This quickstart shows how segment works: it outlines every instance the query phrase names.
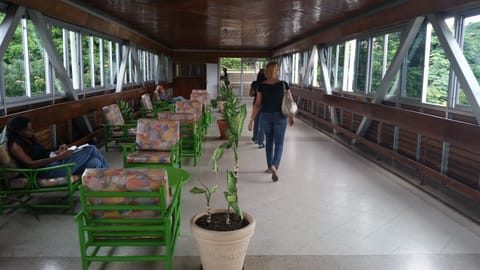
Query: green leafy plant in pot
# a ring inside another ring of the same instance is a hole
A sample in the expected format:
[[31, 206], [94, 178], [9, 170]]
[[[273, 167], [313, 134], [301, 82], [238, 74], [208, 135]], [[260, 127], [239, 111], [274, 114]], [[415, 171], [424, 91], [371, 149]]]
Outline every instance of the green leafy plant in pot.
[[220, 112], [223, 112], [224, 108], [224, 104], [230, 99], [233, 94], [234, 97], [234, 95], [230, 88], [222, 82], [220, 85], [219, 90], [217, 97], [217, 106]]
[[226, 132], [228, 128], [227, 118], [230, 117], [225, 113], [238, 113], [239, 108], [239, 100], [233, 92], [226, 85], [222, 84], [221, 88], [220, 86], [219, 99], [222, 101], [217, 101], [217, 105], [221, 114], [221, 118], [217, 120], [217, 124], [219, 129], [220, 139], [227, 140]]
[[202, 183], [200, 187], [195, 187], [190, 190], [191, 193], [200, 194], [204, 194], [206, 199], [207, 204], [206, 211], [198, 214], [193, 217], [190, 222], [192, 233], [197, 242], [202, 264], [204, 270], [238, 270], [242, 269], [247, 247], [250, 239], [254, 232], [255, 225], [255, 221], [251, 215], [242, 211], [239, 205], [238, 186], [239, 162], [238, 150], [239, 142], [247, 113], [245, 104], [241, 105], [239, 99], [235, 95], [231, 95], [226, 101], [223, 115], [228, 124], [228, 127], [226, 132], [227, 140], [219, 145], [215, 150], [211, 159], [213, 173], [217, 174], [219, 170], [218, 161], [223, 157], [226, 150], [230, 150], [233, 154], [233, 170], [226, 169], [226, 188], [224, 195], [226, 202], [226, 209], [216, 210], [211, 210], [210, 201], [213, 194], [218, 188], [218, 184], [210, 189]]
[[133, 109], [129, 106], [128, 102], [123, 100], [119, 100], [117, 103], [117, 105], [118, 105], [123, 118], [124, 118], [124, 121], [130, 121], [134, 119], [134, 113]]

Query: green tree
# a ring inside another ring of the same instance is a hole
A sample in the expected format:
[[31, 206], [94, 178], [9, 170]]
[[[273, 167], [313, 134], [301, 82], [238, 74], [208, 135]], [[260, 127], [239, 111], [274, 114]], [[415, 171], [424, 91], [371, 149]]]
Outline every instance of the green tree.
[[226, 70], [240, 70], [241, 68], [241, 58], [221, 58], [220, 60], [222, 69], [224, 67], [228, 69]]

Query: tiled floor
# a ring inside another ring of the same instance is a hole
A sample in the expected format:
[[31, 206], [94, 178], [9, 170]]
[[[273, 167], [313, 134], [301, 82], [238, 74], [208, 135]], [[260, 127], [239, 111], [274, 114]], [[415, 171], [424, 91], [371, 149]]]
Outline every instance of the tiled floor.
[[[280, 180], [274, 184], [270, 179], [270, 175], [263, 172], [266, 168], [264, 150], [258, 148], [250, 141], [251, 134], [245, 129], [240, 146], [240, 206], [255, 217], [257, 226], [248, 250], [245, 269], [293, 269], [418, 269], [422, 270], [465, 269], [480, 269], [480, 227], [421, 192], [396, 176], [373, 164], [298, 120], [295, 126], [288, 128], [284, 153], [279, 172]], [[72, 216], [58, 213], [41, 214], [38, 222], [32, 215], [17, 212], [0, 216], [0, 269], [17, 270], [34, 270], [81, 269], [76, 227]], [[212, 125], [203, 148], [203, 155], [197, 168], [190, 159], [184, 163], [184, 168], [192, 173], [191, 181], [184, 186], [182, 230], [177, 249], [174, 269], [199, 269], [199, 257], [188, 225], [190, 219], [204, 204], [202, 196], [191, 194], [187, 191], [201, 181], [209, 186], [218, 183], [224, 186], [225, 169], [230, 167], [232, 159], [227, 151], [220, 165], [222, 170], [218, 176], [212, 173], [208, 162], [215, 146], [219, 143], [216, 125]], [[135, 263], [111, 263], [106, 265], [96, 264], [89, 269], [164, 269], [163, 264]], [[114, 166], [121, 166], [118, 149], [105, 154]], [[221, 189], [212, 200], [215, 207], [224, 207]]]

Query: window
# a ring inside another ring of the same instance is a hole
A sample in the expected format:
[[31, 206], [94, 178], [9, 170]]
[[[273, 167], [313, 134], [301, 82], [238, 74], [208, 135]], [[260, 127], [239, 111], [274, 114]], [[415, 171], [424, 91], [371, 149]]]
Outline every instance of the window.
[[406, 64], [406, 71], [404, 75], [402, 84], [406, 86], [403, 90], [402, 96], [417, 99], [421, 99], [422, 95], [423, 75], [424, 75], [423, 71], [425, 60], [425, 53], [426, 31], [426, 25], [423, 25], [419, 31], [407, 55]]
[[[463, 29], [464, 36], [463, 37], [463, 49], [465, 57], [478, 81], [480, 82], [480, 24], [480, 15], [474, 16], [466, 17], [463, 24], [464, 28]], [[461, 105], [469, 105], [468, 101], [462, 89], [460, 89], [458, 97], [457, 103]]]
[[[426, 40], [426, 48], [425, 55], [428, 60], [428, 66], [425, 67], [424, 71], [427, 77], [426, 86], [424, 81], [422, 95], [422, 102], [445, 106], [446, 106], [448, 97], [450, 63], [445, 54], [445, 52], [438, 39], [437, 34], [432, 29], [431, 23], [427, 25]], [[446, 21], [452, 30], [453, 28], [453, 18]]]
[[29, 91], [31, 96], [42, 95], [46, 94], [46, 82], [45, 78], [46, 70], [45, 59], [46, 53], [41, 45], [42, 44], [35, 30], [33, 23], [29, 20], [21, 20], [25, 22], [27, 27], [24, 29], [27, 40], [28, 60], [26, 70], [30, 71], [25, 73], [29, 75], [28, 85], [26, 85], [27, 89], [27, 96]]
[[354, 90], [357, 91], [365, 92], [366, 90], [366, 81], [367, 71], [368, 65], [367, 67], [368, 55], [368, 41], [366, 40], [361, 40], [358, 42], [357, 53], [357, 57], [355, 73], [355, 83]]
[[8, 47], [3, 58], [3, 69], [5, 80], [5, 92], [7, 98], [11, 97], [15, 97], [26, 96], [25, 71], [24, 50], [22, 34], [22, 24], [19, 24], [16, 29], [13, 36], [12, 40], [8, 46]]

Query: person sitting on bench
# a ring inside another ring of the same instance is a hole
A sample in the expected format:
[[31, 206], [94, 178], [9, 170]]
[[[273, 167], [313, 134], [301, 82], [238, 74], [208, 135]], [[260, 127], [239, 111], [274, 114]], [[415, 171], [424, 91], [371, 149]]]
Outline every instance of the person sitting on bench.
[[[76, 164], [72, 170], [72, 174], [82, 174], [86, 168], [109, 168], [109, 164], [94, 145], [90, 145], [83, 147], [77, 151], [69, 150], [66, 145], [60, 145], [59, 149], [51, 153], [40, 143], [34, 134], [30, 120], [26, 117], [22, 116], [15, 116], [8, 121], [6, 133], [7, 139], [7, 146], [11, 156], [26, 168], [32, 168], [49, 167], [72, 162]], [[60, 169], [41, 173], [40, 177], [49, 178], [61, 177], [66, 175], [65, 169]]]

